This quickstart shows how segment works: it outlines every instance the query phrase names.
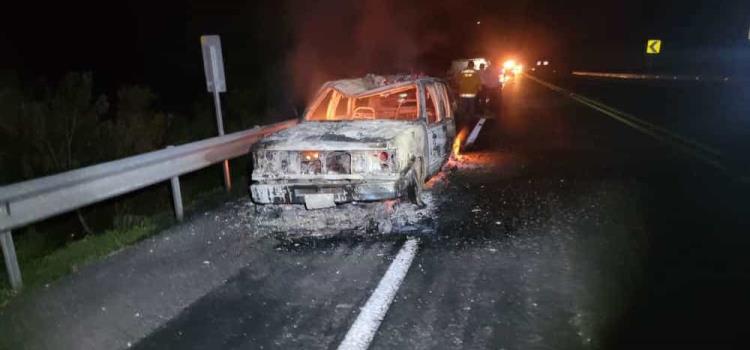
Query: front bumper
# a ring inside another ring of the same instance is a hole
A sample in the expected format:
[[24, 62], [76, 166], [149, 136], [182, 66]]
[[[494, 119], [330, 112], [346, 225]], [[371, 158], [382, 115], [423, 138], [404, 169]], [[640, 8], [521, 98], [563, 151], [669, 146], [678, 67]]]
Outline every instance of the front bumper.
[[399, 198], [406, 193], [407, 184], [403, 179], [397, 180], [388, 180], [345, 182], [319, 182], [315, 183], [305, 182], [261, 183], [251, 184], [250, 189], [253, 202], [260, 204], [305, 204], [304, 195], [311, 194], [332, 193], [336, 203], [342, 203], [354, 201], [374, 201]]

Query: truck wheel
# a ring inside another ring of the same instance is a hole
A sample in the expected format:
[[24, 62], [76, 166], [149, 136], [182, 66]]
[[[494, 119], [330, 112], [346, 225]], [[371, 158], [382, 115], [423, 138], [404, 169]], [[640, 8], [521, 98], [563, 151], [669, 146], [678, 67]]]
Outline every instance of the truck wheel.
[[420, 207], [424, 207], [425, 205], [422, 199], [422, 193], [424, 185], [424, 178], [422, 175], [422, 170], [421, 161], [419, 161], [414, 164], [414, 171], [412, 171], [412, 178], [411, 185], [409, 186], [407, 195], [409, 200], [416, 205]]

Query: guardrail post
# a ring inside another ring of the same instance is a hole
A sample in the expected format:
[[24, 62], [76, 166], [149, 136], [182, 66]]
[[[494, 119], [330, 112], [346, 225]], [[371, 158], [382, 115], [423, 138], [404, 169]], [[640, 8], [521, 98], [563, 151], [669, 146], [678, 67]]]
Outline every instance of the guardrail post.
[[[178, 176], [170, 177], [171, 190], [172, 194], [173, 204], [177, 221], [182, 221], [184, 216], [183, 213], [183, 205], [181, 193], [180, 181]], [[166, 147], [168, 148], [175, 147], [171, 145]]]
[[[18, 263], [11, 231], [0, 232], [0, 245], [1, 245], [7, 272], [11, 287], [16, 290], [22, 288], [22, 278]], [[4, 203], [0, 203], [0, 216], [8, 216], [8, 211], [6, 206]]]
[[175, 216], [178, 221], [183, 221], [183, 208], [181, 192], [180, 186], [179, 177], [175, 176], [170, 179], [173, 203], [175, 211]]
[[223, 165], [223, 170], [225, 187], [228, 192], [231, 191], [231, 187], [232, 187], [230, 170], [229, 165], [229, 160], [224, 160]]

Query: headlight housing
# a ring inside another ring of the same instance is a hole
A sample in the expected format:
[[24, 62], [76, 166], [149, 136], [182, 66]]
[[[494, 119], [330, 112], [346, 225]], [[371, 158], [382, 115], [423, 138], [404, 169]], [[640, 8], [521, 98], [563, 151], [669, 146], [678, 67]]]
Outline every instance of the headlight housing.
[[302, 174], [306, 175], [333, 174], [390, 174], [398, 172], [398, 160], [395, 150], [342, 151], [291, 151], [259, 150], [254, 152], [254, 168], [266, 174]]
[[254, 162], [257, 169], [260, 169], [266, 172], [279, 173], [296, 174], [300, 172], [299, 165], [300, 167], [299, 153], [294, 151], [276, 151], [262, 150], [255, 152]]
[[394, 173], [398, 171], [397, 155], [395, 150], [373, 150], [369, 151], [360, 151], [352, 152], [352, 173], [375, 173], [379, 174]]

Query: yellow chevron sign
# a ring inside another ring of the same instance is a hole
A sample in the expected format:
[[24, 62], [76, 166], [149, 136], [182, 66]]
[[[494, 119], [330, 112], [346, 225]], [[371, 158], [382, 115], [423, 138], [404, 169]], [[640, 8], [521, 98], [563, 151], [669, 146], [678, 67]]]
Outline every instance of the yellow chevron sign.
[[661, 40], [657, 39], [649, 39], [648, 41], [647, 39], [646, 52], [648, 54], [659, 54], [661, 49]]

